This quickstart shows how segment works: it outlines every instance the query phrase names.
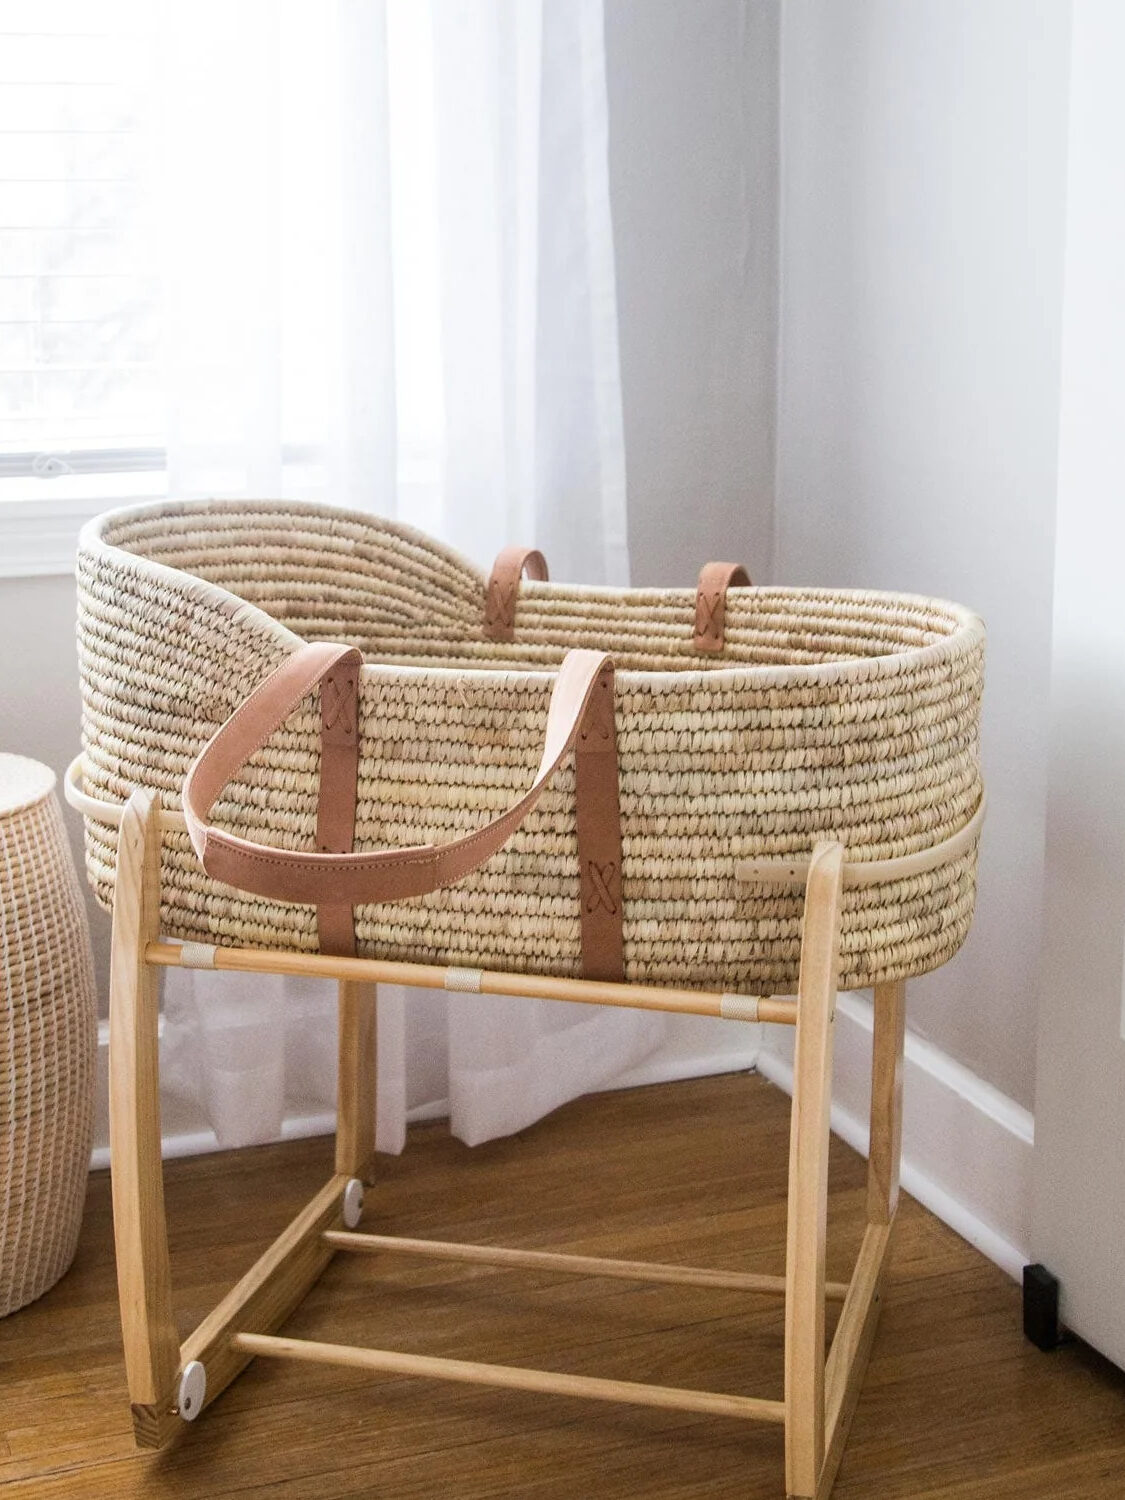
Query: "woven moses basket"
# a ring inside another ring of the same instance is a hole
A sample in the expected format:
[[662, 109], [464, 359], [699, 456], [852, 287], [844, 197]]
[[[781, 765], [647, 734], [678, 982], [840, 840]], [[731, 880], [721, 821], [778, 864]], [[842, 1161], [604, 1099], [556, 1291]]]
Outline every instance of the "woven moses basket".
[[[230, 715], [236, 718], [197, 767], [192, 832], [164, 830], [163, 930], [189, 942], [295, 950], [354, 951], [363, 957], [763, 993], [791, 988], [797, 978], [803, 891], [770, 884], [759, 861], [806, 859], [817, 839], [839, 839], [854, 863], [920, 855], [909, 874], [850, 885], [844, 896], [841, 984], [848, 989], [920, 974], [949, 960], [970, 927], [982, 792], [977, 745], [985, 631], [968, 609], [922, 597], [838, 590], [740, 587], [742, 570], [712, 563], [696, 589], [622, 590], [547, 583], [541, 557], [507, 550], [490, 581], [459, 555], [406, 526], [327, 507], [283, 502], [200, 502], [139, 507], [103, 515], [82, 532], [79, 563], [85, 794], [119, 806], [138, 785], [158, 789], [164, 809], [179, 809], [186, 773]], [[86, 817], [88, 872], [102, 904], [113, 904], [116, 828], [96, 812]], [[308, 643], [347, 642], [353, 653], [300, 650]], [[555, 681], [550, 744], [540, 759]]]

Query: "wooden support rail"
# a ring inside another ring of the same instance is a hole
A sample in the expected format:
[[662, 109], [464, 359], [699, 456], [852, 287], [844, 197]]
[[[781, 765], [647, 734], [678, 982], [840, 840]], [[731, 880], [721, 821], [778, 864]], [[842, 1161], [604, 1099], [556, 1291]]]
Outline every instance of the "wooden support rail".
[[136, 1442], [142, 1447], [160, 1447], [175, 1423], [169, 1411], [177, 1372], [177, 1330], [173, 1308], [163, 1189], [160, 1124], [157, 975], [140, 960], [145, 942], [158, 934], [160, 914], [158, 802], [151, 792], [137, 792], [123, 815], [118, 850], [115, 918], [112, 937], [109, 1066], [113, 1209], [124, 1351]]
[[144, 956], [147, 964], [164, 967], [204, 967], [220, 971], [330, 978], [361, 983], [385, 983], [458, 992], [531, 997], [617, 1007], [796, 1025], [797, 1001], [787, 998], [746, 996], [663, 987], [460, 968], [314, 954], [192, 944], [164, 940], [147, 943]]
[[[844, 861], [842, 881], [844, 889], [864, 888], [893, 881], [901, 881], [946, 865], [964, 854], [979, 837], [987, 809], [987, 798], [983, 790], [977, 807], [967, 823], [951, 836], [939, 843], [906, 855], [877, 861]], [[806, 886], [812, 863], [811, 858], [793, 858], [764, 857], [739, 859], [735, 865], [735, 879], [740, 884], [796, 889]]]
[[[784, 1295], [786, 1284], [784, 1277], [667, 1264], [601, 1258], [559, 1253], [435, 1241], [334, 1230], [324, 1232], [323, 1240], [337, 1250], [374, 1255], [388, 1253], [458, 1262], [552, 1271], [569, 1274], [656, 1283], [731, 1290], [771, 1295]], [[843, 1301], [849, 1292], [846, 1283], [827, 1283], [826, 1295], [830, 1300]]]
[[511, 1389], [779, 1423], [785, 1423], [785, 1404], [781, 1401], [715, 1393], [474, 1362], [241, 1332], [233, 1338], [233, 1347], [248, 1355], [339, 1365], [390, 1374], [414, 1376]]
[[826, 1224], [834, 1014], [838, 982], [843, 850], [839, 843], [821, 843], [814, 850], [809, 875], [802, 938], [791, 1123], [788, 1210], [785, 1356], [786, 1434], [786, 1491], [792, 1500], [815, 1500], [825, 1451], [825, 1292]]
[[205, 1365], [207, 1379], [205, 1403], [209, 1405], [243, 1369], [251, 1356], [239, 1350], [233, 1334], [250, 1329], [267, 1332], [277, 1328], [297, 1307], [333, 1258], [334, 1250], [323, 1241], [323, 1230], [340, 1221], [346, 1177], [333, 1176], [184, 1341], [180, 1350], [181, 1369], [196, 1359]]

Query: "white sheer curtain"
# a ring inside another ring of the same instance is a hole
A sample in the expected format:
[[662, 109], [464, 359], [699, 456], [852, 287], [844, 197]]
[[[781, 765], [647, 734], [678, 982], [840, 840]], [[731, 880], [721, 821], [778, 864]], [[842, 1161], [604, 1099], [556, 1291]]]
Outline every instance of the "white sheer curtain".
[[[550, 5], [544, 0], [210, 0], [166, 9], [161, 129], [153, 137], [153, 172], [162, 193], [172, 495], [304, 496], [399, 516], [442, 535], [486, 567], [501, 544], [518, 539], [544, 547], [556, 577], [626, 583], [624, 462], [607, 155], [602, 0]], [[448, 1008], [445, 995], [383, 989], [379, 1017], [379, 1147], [401, 1150], [408, 1112], [449, 1112], [453, 1130], [469, 1144], [520, 1129], [567, 1099], [609, 1081], [660, 1043], [663, 1022], [640, 1014], [483, 997]], [[335, 997], [326, 986], [175, 975], [165, 997], [165, 1082], [205, 1112], [224, 1146], [275, 1137], [286, 1114], [311, 1115], [332, 1105]]]

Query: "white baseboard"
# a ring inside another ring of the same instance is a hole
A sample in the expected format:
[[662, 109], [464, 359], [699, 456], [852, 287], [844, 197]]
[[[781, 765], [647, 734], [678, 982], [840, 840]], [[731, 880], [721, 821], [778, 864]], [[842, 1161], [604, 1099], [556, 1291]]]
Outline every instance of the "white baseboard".
[[[166, 1160], [212, 1153], [222, 1149], [213, 1130], [206, 1128], [184, 1129], [164, 1133], [162, 1140], [162, 1157]], [[332, 1133], [335, 1128], [335, 1111], [288, 1115], [283, 1122], [279, 1139], [288, 1140]], [[110, 1163], [108, 1143], [94, 1145], [91, 1156], [90, 1170], [107, 1169]]]
[[[906, 1047], [902, 1183], [905, 1190], [1017, 1281], [1031, 1257], [1027, 1251], [1035, 1121], [1029, 1112], [930, 1043], [908, 1031]], [[841, 994], [837, 1008], [832, 1126], [835, 1132], [863, 1155], [867, 1153], [872, 1005], [865, 996]], [[792, 1032], [767, 1026], [757, 1064], [760, 1073], [787, 1091], [792, 1092]]]
[[[162, 1157], [166, 1160], [211, 1153], [224, 1149], [211, 1128], [168, 1130], [162, 1136]], [[278, 1139], [283, 1141], [332, 1134], [336, 1126], [335, 1110], [291, 1112], [284, 1118]], [[446, 1117], [448, 1113], [448, 1100], [440, 1100], [418, 1106], [410, 1110], [407, 1117], [410, 1124]], [[110, 1164], [108, 1143], [94, 1145], [91, 1155], [90, 1170], [107, 1169]]]

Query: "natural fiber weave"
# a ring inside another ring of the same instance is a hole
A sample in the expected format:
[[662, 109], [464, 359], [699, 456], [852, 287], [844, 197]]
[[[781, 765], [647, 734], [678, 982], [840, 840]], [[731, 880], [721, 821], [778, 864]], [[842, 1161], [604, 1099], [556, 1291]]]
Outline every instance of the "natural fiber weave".
[[94, 979], [85, 912], [49, 770], [21, 757], [0, 754], [0, 1316], [39, 1297], [67, 1270], [75, 1253], [85, 1197], [93, 1119], [96, 1012]]
[[[598, 647], [614, 655], [622, 835], [626, 979], [754, 992], [791, 988], [797, 976], [803, 893], [736, 883], [739, 859], [806, 855], [819, 838], [841, 839], [851, 860], [883, 860], [930, 848], [964, 828], [981, 800], [978, 736], [985, 631], [977, 616], [955, 605], [911, 596], [816, 589], [754, 588], [729, 593], [723, 656], [702, 657], [693, 650], [695, 588], [622, 590], [524, 582], [511, 644], [484, 636], [484, 577], [461, 557], [410, 528], [333, 508], [278, 502], [202, 502], [142, 507], [101, 517], [82, 533], [79, 568], [86, 791], [116, 803], [144, 784], [176, 808], [186, 768], [217, 727], [300, 640], [348, 641], [364, 651], [356, 850], [440, 842], [473, 829], [511, 803], [533, 780], [554, 670], [570, 646]], [[513, 840], [474, 875], [434, 895], [356, 911], [360, 956], [565, 975], [581, 972], [573, 764], [568, 762]], [[842, 984], [849, 989], [929, 970], [949, 959], [964, 939], [973, 912], [976, 847], [924, 875], [844, 892]], [[246, 837], [292, 849], [314, 848], [320, 727], [314, 695], [268, 743], [215, 807], [215, 822]], [[221, 944], [316, 950], [315, 910], [238, 894], [206, 878], [183, 833], [164, 836], [164, 929], [172, 936]], [[115, 829], [87, 820], [88, 871], [101, 902], [112, 904]]]

